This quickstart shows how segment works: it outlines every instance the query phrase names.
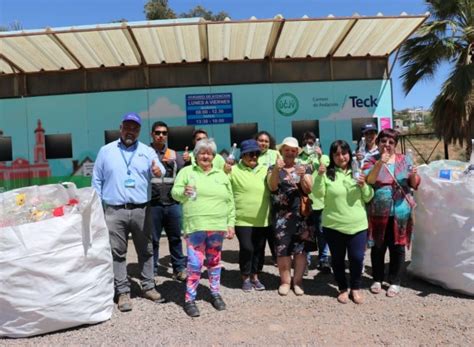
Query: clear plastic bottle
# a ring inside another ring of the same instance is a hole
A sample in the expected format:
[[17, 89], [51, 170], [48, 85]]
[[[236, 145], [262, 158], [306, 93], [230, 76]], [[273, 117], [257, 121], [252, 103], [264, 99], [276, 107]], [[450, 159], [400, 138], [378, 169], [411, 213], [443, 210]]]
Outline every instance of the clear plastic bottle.
[[314, 145], [314, 147], [321, 147], [320, 140], [319, 138], [316, 138]]
[[406, 156], [408, 160], [411, 164], [408, 165], [408, 171], [410, 172], [412, 170], [414, 163], [414, 159], [413, 150], [411, 149], [407, 149]]
[[291, 174], [292, 179], [294, 183], [298, 184], [300, 181], [300, 177], [297, 173], [298, 169], [302, 166], [301, 165], [297, 160], [294, 165], [294, 170]]
[[353, 155], [351, 165], [352, 175], [353, 179], [357, 181], [359, 179], [360, 173], [359, 165], [356, 157], [354, 156]]
[[365, 137], [362, 137], [359, 143], [358, 152], [363, 155], [367, 154], [366, 153], [366, 142]]
[[236, 155], [236, 151], [237, 145], [238, 144], [234, 143], [227, 158], [227, 162], [231, 164], [233, 164], [235, 161]]
[[188, 185], [192, 187], [192, 191], [188, 196], [190, 200], [195, 201], [197, 198], [196, 181], [194, 177], [195, 176], [190, 176], [188, 183]]

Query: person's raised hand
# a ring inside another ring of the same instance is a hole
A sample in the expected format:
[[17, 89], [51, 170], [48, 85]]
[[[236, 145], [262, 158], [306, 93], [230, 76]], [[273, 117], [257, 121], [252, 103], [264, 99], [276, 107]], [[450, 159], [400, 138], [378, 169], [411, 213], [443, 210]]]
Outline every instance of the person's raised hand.
[[385, 164], [387, 164], [390, 158], [390, 154], [387, 148], [385, 147], [383, 147], [381, 156], [380, 160]]
[[321, 176], [325, 174], [327, 170], [326, 166], [322, 163], [321, 162], [318, 170], [318, 175]]
[[366, 176], [365, 174], [361, 172], [359, 175], [358, 179], [357, 180], [357, 184], [362, 188], [366, 183]]
[[186, 145], [185, 150], [182, 156], [184, 161], [187, 162], [189, 162], [191, 159], [189, 151], [189, 147], [187, 146]]
[[162, 173], [160, 168], [156, 164], [155, 160], [153, 160], [152, 163], [152, 167], [151, 167], [153, 175], [156, 177], [161, 177]]

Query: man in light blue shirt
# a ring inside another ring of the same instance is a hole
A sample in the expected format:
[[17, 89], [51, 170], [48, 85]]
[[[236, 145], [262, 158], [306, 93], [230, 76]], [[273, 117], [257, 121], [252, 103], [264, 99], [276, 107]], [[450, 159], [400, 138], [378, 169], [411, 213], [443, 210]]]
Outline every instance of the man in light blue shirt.
[[124, 116], [120, 128], [120, 138], [102, 147], [97, 156], [94, 166], [92, 181], [92, 185], [102, 199], [105, 210], [105, 218], [109, 233], [113, 259], [114, 279], [115, 291], [119, 310], [123, 312], [130, 311], [132, 307], [129, 296], [130, 290], [130, 284], [127, 277], [126, 258], [129, 232], [131, 233], [135, 246], [142, 278], [141, 284], [144, 297], [155, 302], [163, 302], [164, 300], [156, 290], [153, 274], [153, 256], [151, 239], [152, 219], [149, 203], [151, 195], [151, 177], [160, 177], [165, 170], [156, 153], [153, 149], [137, 140], [141, 129], [141, 117], [135, 113], [129, 113]]

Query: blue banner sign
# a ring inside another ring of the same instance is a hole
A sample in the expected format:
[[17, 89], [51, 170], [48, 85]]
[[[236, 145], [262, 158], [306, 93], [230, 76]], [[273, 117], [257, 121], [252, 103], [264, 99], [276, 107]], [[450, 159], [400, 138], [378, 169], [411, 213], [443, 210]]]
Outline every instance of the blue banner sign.
[[214, 93], [210, 94], [186, 94], [186, 103], [187, 125], [199, 125], [216, 124], [233, 123], [233, 114], [232, 93]]

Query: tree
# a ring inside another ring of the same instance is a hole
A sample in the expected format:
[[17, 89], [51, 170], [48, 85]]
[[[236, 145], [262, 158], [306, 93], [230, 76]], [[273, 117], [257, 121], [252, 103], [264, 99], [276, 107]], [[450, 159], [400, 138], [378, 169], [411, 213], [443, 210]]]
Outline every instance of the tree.
[[148, 20], [163, 19], [172, 19], [176, 18], [176, 14], [168, 5], [168, 0], [150, 0], [145, 4], [144, 9], [145, 13]]
[[451, 69], [450, 75], [444, 82], [440, 93], [435, 99], [432, 105], [432, 120], [435, 133], [449, 143], [458, 143], [462, 146], [465, 140], [467, 159], [472, 151], [471, 140], [474, 136], [474, 93], [473, 89], [474, 65], [472, 58], [472, 48], [474, 44], [474, 0], [425, 0], [432, 19], [422, 24], [414, 36], [406, 41], [402, 47], [400, 59], [403, 68], [402, 77], [404, 90], [407, 95], [418, 82], [432, 78], [439, 68], [440, 64], [444, 62], [450, 63]]
[[23, 29], [23, 27], [21, 23], [19, 21], [15, 20], [15, 21], [11, 23], [6, 26], [2, 25], [0, 25], [0, 31], [19, 31]]
[[197, 5], [197, 6], [185, 13], [181, 13], [179, 17], [184, 18], [202, 17], [203, 18], [207, 20], [218, 21], [222, 21], [227, 17], [229, 17], [229, 14], [223, 11], [221, 11], [215, 15], [214, 15], [212, 11], [208, 10], [207, 10], [203, 7], [199, 5]]
[[[169, 7], [168, 0], [148, 0], [144, 7], [145, 14], [148, 20], [162, 19], [172, 19], [177, 18], [175, 12]], [[230, 15], [222, 10], [218, 13], [214, 15], [212, 11], [206, 9], [198, 4], [197, 6], [187, 12], [182, 13], [177, 17], [181, 18], [186, 18], [201, 17], [207, 20], [217, 21], [221, 21]]]

